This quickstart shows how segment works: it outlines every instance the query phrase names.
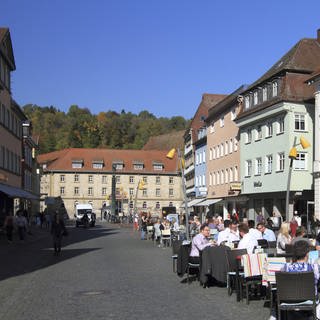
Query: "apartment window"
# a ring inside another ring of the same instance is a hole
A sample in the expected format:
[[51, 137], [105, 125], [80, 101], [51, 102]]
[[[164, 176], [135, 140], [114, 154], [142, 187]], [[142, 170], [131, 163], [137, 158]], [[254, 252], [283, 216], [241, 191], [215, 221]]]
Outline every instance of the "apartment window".
[[212, 158], [213, 154], [213, 151], [211, 147], [209, 150], [209, 160], [212, 160], [213, 156]]
[[217, 179], [216, 182], [218, 186], [220, 183], [220, 171], [218, 171], [217, 174]]
[[224, 154], [224, 147], [223, 143], [221, 143], [220, 148], [220, 156], [222, 157]]
[[147, 209], [147, 202], [145, 200], [143, 203], [143, 209]]
[[160, 209], [160, 202], [156, 202], [156, 209]]
[[262, 96], [263, 102], [267, 100], [267, 87], [263, 87], [262, 92]]
[[257, 105], [258, 103], [258, 93], [256, 90], [253, 95], [253, 99], [254, 105]]
[[132, 201], [130, 201], [129, 204], [130, 209], [133, 209], [134, 205], [134, 202]]
[[248, 178], [249, 177], [252, 175], [252, 160], [247, 160], [245, 163], [245, 174]]
[[277, 171], [284, 171], [285, 165], [285, 156], [284, 152], [280, 152], [282, 153], [278, 153], [277, 158]]
[[143, 178], [143, 181], [146, 185], [148, 183], [147, 178], [145, 175]]
[[229, 171], [229, 181], [231, 182], [235, 181], [233, 179], [233, 168], [230, 168]]
[[74, 187], [74, 195], [79, 195], [79, 187]]
[[251, 143], [252, 139], [252, 133], [251, 129], [248, 129], [246, 132], [246, 143]]
[[160, 197], [160, 188], [157, 188], [156, 191], [156, 196], [159, 197]]
[[213, 122], [210, 126], [210, 133], [214, 133], [215, 131], [214, 125]]
[[232, 153], [233, 151], [233, 139], [231, 138], [229, 142], [229, 153]]
[[265, 173], [268, 174], [272, 173], [272, 165], [273, 159], [272, 155], [268, 155], [266, 156], [265, 167]]
[[202, 181], [204, 187], [206, 184], [206, 176], [204, 175], [202, 177]]
[[261, 140], [262, 138], [262, 130], [261, 125], [258, 125], [256, 129], [256, 140]]
[[88, 195], [91, 196], [93, 195], [93, 187], [89, 187], [88, 190]]
[[249, 96], [245, 96], [244, 101], [245, 109], [248, 109], [250, 106], [250, 100]]
[[83, 164], [83, 160], [73, 160], [72, 163], [72, 168], [82, 168]]
[[134, 176], [129, 176], [129, 183], [132, 184], [134, 183]]
[[225, 171], [225, 183], [228, 183], [229, 181], [229, 172], [227, 168]]
[[206, 153], [204, 149], [203, 151], [203, 158], [202, 156], [203, 160], [203, 163], [206, 163]]
[[277, 82], [273, 82], [272, 85], [272, 96], [274, 97], [278, 95], [278, 84]]
[[216, 173], [213, 173], [213, 183], [212, 181], [213, 185], [216, 185], [217, 178], [216, 177]]
[[229, 151], [228, 150], [228, 141], [226, 141], [225, 144], [225, 155], [227, 155]]
[[273, 129], [272, 122], [268, 122], [266, 125], [266, 137], [271, 137], [273, 134]]
[[156, 184], [160, 184], [161, 182], [160, 176], [157, 176], [156, 179]]
[[121, 180], [120, 176], [116, 176], [116, 183], [120, 183], [121, 181]]
[[238, 149], [238, 142], [237, 138], [234, 138], [234, 151], [237, 151]]
[[156, 171], [162, 171], [163, 169], [163, 164], [153, 164], [153, 169]]
[[220, 175], [220, 180], [221, 184], [224, 184], [224, 179], [225, 181], [224, 177], [225, 179], [224, 174], [224, 170], [221, 170]]
[[64, 195], [65, 193], [65, 187], [60, 187], [60, 195]]
[[307, 168], [307, 154], [302, 152], [298, 152], [296, 159], [294, 161], [294, 169], [297, 170], [306, 170]]
[[234, 181], [238, 181], [238, 168], [236, 165], [234, 168]]
[[93, 175], [89, 175], [88, 178], [88, 183], [93, 183]]
[[200, 153], [198, 153], [199, 159], [198, 164], [201, 164], [202, 162], [202, 154]]
[[102, 183], [105, 184], [107, 183], [107, 177], [108, 176], [104, 175], [102, 177]]
[[142, 195], [145, 197], [147, 197], [148, 193], [147, 195], [147, 188], [144, 188], [142, 191]]
[[79, 176], [80, 175], [76, 174], [74, 176], [74, 182], [79, 182]]
[[284, 133], [284, 117], [282, 117], [278, 119], [277, 132], [277, 134], [281, 134]]
[[220, 156], [220, 149], [218, 145], [216, 148], [216, 158], [219, 158]]
[[260, 158], [256, 158], [255, 165], [255, 175], [261, 175], [262, 167], [262, 158], [258, 157]]
[[134, 195], [134, 188], [129, 188], [129, 195], [132, 196]]
[[105, 187], [103, 187], [101, 192], [102, 196], [105, 196], [107, 193], [107, 188]]
[[211, 172], [209, 175], [209, 185], [211, 186], [212, 185], [213, 177]]
[[304, 131], [306, 130], [305, 115], [305, 114], [300, 113], [296, 113], [294, 114], [295, 120], [295, 130], [300, 131]]
[[236, 117], [236, 108], [233, 108], [231, 111], [231, 120], [234, 120]]
[[135, 171], [136, 170], [143, 170], [144, 166], [145, 165], [138, 163], [136, 163], [133, 165]]
[[60, 175], [60, 182], [64, 183], [65, 181], [65, 175]]
[[224, 127], [224, 117], [223, 115], [220, 119], [220, 127]]
[[169, 197], [173, 197], [174, 195], [173, 189], [171, 188], [169, 188]]

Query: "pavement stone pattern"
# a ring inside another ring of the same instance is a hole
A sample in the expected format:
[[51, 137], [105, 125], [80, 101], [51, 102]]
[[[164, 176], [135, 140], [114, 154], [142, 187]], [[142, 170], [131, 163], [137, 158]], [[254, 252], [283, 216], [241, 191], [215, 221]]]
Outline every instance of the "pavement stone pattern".
[[215, 319], [264, 320], [269, 318], [269, 309], [264, 306], [265, 301], [251, 301], [247, 306], [245, 301], [237, 303], [235, 293], [229, 298], [226, 288], [211, 287], [203, 289], [196, 280], [189, 285], [172, 272], [171, 248], [158, 248], [150, 240], [141, 241], [138, 233], [131, 228], [99, 222], [96, 227], [86, 229], [69, 226], [69, 236], [63, 239], [64, 246], [60, 257], [54, 257], [51, 245], [51, 238], [48, 230], [33, 229], [33, 235], [21, 244], [16, 238], [13, 244], [8, 244], [1, 234], [0, 239], [0, 320], [31, 320], [111, 319], [147, 319], [191, 319]]

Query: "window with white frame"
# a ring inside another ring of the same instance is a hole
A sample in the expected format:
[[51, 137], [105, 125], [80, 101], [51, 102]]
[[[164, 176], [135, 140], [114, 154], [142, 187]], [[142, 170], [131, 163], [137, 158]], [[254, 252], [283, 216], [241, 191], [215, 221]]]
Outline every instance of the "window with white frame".
[[234, 168], [234, 181], [238, 181], [238, 168], [236, 165]]
[[285, 156], [284, 152], [281, 152], [277, 154], [277, 171], [284, 171], [285, 165]]
[[212, 152], [213, 152], [211, 147], [209, 150], [209, 160], [212, 160]]
[[148, 188], [144, 188], [142, 191], [142, 195], [145, 197], [147, 197], [148, 194], [147, 189]]
[[216, 149], [214, 146], [212, 149], [212, 159], [215, 159], [216, 157]]
[[203, 153], [203, 163], [206, 163], [206, 152], [204, 149], [202, 153]]
[[278, 95], [278, 84], [277, 82], [273, 82], [272, 85], [272, 96], [274, 97]]
[[224, 127], [224, 116], [221, 116], [220, 121], [220, 127]]
[[169, 190], [169, 197], [173, 197], [174, 195], [173, 190], [171, 187]]
[[74, 182], [79, 182], [79, 176], [80, 175], [76, 174], [74, 176]]
[[220, 156], [222, 157], [224, 154], [224, 147], [223, 143], [221, 143], [220, 148]]
[[296, 159], [294, 161], [294, 170], [306, 170], [307, 168], [307, 154], [303, 152], [298, 152], [297, 155]]
[[247, 129], [246, 134], [246, 143], [251, 143], [252, 139], [252, 130], [251, 129]]
[[161, 184], [161, 178], [162, 177], [158, 176], [156, 178], [156, 184]]
[[206, 184], [206, 177], [204, 174], [202, 177], [202, 186], [205, 186]]
[[74, 195], [79, 195], [79, 187], [74, 187]]
[[132, 196], [134, 195], [134, 188], [129, 188], [129, 195]]
[[93, 187], [88, 187], [88, 196], [92, 196], [93, 194]]
[[229, 181], [229, 173], [228, 169], [225, 169], [225, 183], [228, 183]]
[[219, 158], [220, 156], [220, 149], [218, 145], [216, 148], [216, 158]]
[[160, 209], [160, 202], [157, 201], [156, 204], [156, 209]]
[[249, 96], [245, 96], [244, 101], [245, 109], [248, 109], [250, 106], [250, 100]]
[[120, 178], [121, 180], [120, 176], [116, 176], [116, 183], [120, 183], [121, 182]]
[[143, 181], [146, 185], [148, 182], [147, 176], [143, 176]]
[[255, 175], [261, 175], [262, 169], [262, 159], [263, 158], [260, 157], [256, 158], [255, 163]]
[[227, 140], [225, 143], [225, 154], [226, 156], [229, 152], [228, 150], [229, 148], [228, 147], [229, 145]]
[[258, 125], [256, 129], [256, 140], [261, 140], [262, 138], [262, 130], [261, 125]]
[[258, 93], [256, 90], [253, 95], [253, 99], [254, 105], [257, 105], [258, 103]]
[[246, 177], [250, 177], [252, 174], [252, 160], [246, 160], [245, 163], [245, 175]]
[[272, 173], [272, 169], [273, 157], [272, 155], [268, 155], [266, 156], [265, 165], [265, 173], [268, 174]]
[[273, 134], [273, 126], [272, 122], [267, 122], [266, 127], [266, 137], [271, 137]]
[[233, 182], [233, 170], [232, 166], [229, 170], [229, 181], [232, 182]]
[[212, 173], [210, 173], [209, 176], [209, 184], [211, 187], [212, 183]]
[[280, 117], [277, 122], [277, 134], [281, 134], [284, 133], [284, 117]]
[[296, 113], [294, 114], [295, 122], [295, 130], [298, 131], [305, 131], [306, 129], [306, 123], [305, 114], [301, 113]]
[[267, 86], [263, 87], [262, 92], [262, 98], [263, 102], [267, 101], [267, 87], [265, 87]]
[[214, 133], [215, 131], [214, 124], [213, 122], [210, 126], [210, 133]]
[[132, 184], [134, 183], [134, 176], [129, 176], [129, 183]]
[[60, 175], [60, 182], [63, 182], [61, 183], [65, 182], [65, 175]]
[[174, 182], [174, 181], [173, 177], [169, 177], [169, 184], [173, 184]]
[[107, 177], [108, 176], [104, 175], [102, 177], [102, 183], [105, 184], [107, 183]]
[[236, 108], [233, 108], [231, 111], [231, 120], [234, 120], [236, 117]]
[[93, 183], [93, 175], [88, 175], [88, 183]]
[[233, 151], [233, 139], [231, 138], [229, 142], [229, 153], [232, 153]]
[[198, 153], [199, 159], [198, 164], [201, 164], [202, 162], [202, 153]]
[[143, 203], [143, 207], [142, 205], [143, 209], [147, 209], [147, 202], [145, 200]]
[[102, 196], [105, 196], [107, 193], [107, 189], [108, 188], [104, 187], [102, 189]]
[[220, 180], [221, 184], [224, 184], [224, 179], [225, 181], [224, 176], [224, 170], [221, 170], [220, 175]]
[[195, 178], [195, 186], [198, 187], [199, 185], [199, 178], [197, 175]]
[[160, 188], [157, 188], [156, 191], [156, 197], [160, 197], [161, 193], [160, 195]]
[[216, 185], [217, 178], [216, 173], [215, 171], [213, 174], [213, 185]]
[[237, 138], [234, 138], [234, 151], [237, 151], [238, 149], [238, 142]]
[[220, 171], [217, 172], [217, 177], [216, 184], [219, 185], [220, 183]]
[[65, 193], [65, 187], [60, 187], [60, 195], [64, 195]]

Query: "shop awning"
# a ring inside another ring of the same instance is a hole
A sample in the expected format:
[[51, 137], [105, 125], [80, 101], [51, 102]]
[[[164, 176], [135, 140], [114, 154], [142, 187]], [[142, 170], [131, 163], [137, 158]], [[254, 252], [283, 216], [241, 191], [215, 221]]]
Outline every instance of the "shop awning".
[[205, 199], [202, 198], [198, 199], [194, 199], [189, 202], [188, 203], [187, 205], [189, 208], [196, 205], [198, 203], [204, 200]]
[[14, 187], [8, 185], [0, 184], [0, 192], [2, 192], [6, 194], [10, 197], [14, 198], [33, 199], [38, 199], [38, 197], [20, 188]]
[[201, 202], [196, 204], [195, 206], [209, 206], [216, 203], [220, 202], [222, 199], [220, 198], [216, 198], [218, 199], [207, 199]]

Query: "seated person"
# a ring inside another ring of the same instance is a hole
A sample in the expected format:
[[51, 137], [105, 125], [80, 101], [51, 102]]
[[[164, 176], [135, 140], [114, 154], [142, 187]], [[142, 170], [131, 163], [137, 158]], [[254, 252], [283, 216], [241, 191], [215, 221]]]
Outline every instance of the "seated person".
[[303, 241], [307, 242], [310, 247], [312, 245], [309, 239], [304, 237], [306, 234], [306, 229], [302, 226], [298, 226], [300, 227], [297, 227], [296, 231], [296, 235], [293, 239], [291, 243], [293, 245], [297, 242], [302, 240]]
[[217, 243], [218, 245], [222, 244], [226, 242], [231, 243], [234, 241], [238, 241], [240, 240], [239, 235], [237, 229], [237, 222], [235, 221], [225, 220], [224, 223], [224, 230], [218, 233], [218, 239]]
[[252, 236], [253, 235], [249, 233], [249, 229], [248, 225], [244, 223], [240, 223], [238, 227], [239, 232], [241, 239], [239, 243], [237, 248], [240, 249], [247, 249], [247, 253], [250, 254], [252, 254], [255, 247], [259, 245], [258, 244], [257, 239]]
[[213, 246], [214, 242], [210, 239], [210, 229], [208, 225], [206, 224], [202, 224], [200, 228], [200, 233], [195, 236], [192, 240], [192, 245], [189, 260], [192, 263], [199, 263], [200, 261], [200, 251], [209, 246]]
[[261, 222], [257, 224], [257, 228], [262, 234], [262, 238], [268, 241], [276, 241], [276, 237], [274, 232], [270, 229], [266, 228], [265, 223]]
[[262, 233], [258, 230], [255, 228], [255, 224], [254, 220], [248, 220], [249, 234], [257, 240], [263, 239], [262, 238]]
[[290, 233], [290, 224], [287, 222], [283, 222], [281, 225], [277, 238], [277, 246], [276, 244], [277, 252], [278, 254], [282, 254], [285, 253], [285, 248], [287, 244], [291, 244], [292, 239]]

